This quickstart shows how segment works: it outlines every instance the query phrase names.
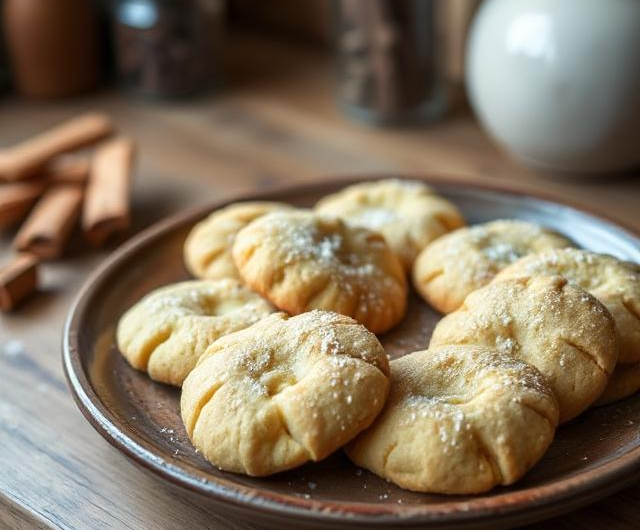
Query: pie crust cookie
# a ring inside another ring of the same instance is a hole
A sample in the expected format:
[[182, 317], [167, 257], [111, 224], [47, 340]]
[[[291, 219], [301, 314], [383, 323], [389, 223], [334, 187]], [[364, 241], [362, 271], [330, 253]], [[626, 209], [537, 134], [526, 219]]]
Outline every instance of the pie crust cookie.
[[389, 366], [384, 350], [375, 336], [351, 318], [336, 313], [317, 310], [293, 317], [280, 313], [269, 316], [248, 329], [224, 337], [213, 343], [184, 383], [181, 401], [182, 416], [189, 438], [205, 458], [221, 469], [256, 476], [268, 475], [296, 467], [308, 461], [318, 461], [329, 455], [371, 424], [384, 405], [389, 391]]
[[640, 265], [620, 260], [612, 256], [594, 253], [586, 250], [568, 248], [548, 251], [538, 255], [527, 256], [509, 266], [497, 276], [496, 280], [512, 277], [538, 275], [560, 275], [566, 277], [569, 282], [586, 290], [604, 304], [613, 316], [620, 336], [620, 353], [618, 362], [624, 364], [640, 364]]
[[611, 314], [598, 300], [580, 288], [570, 285], [564, 277], [533, 276], [495, 282], [469, 295], [460, 309], [444, 317], [435, 327], [431, 340], [431, 347], [447, 344], [473, 344], [493, 348], [533, 365], [546, 377], [559, 403], [560, 423], [566, 422], [581, 413], [602, 394], [615, 367], [618, 355], [617, 331]]
[[478, 346], [443, 346], [413, 353], [391, 362], [391, 391], [386, 406], [371, 426], [346, 447], [346, 452], [355, 463], [404, 488], [416, 491], [449, 494], [473, 494], [487, 491], [495, 486], [512, 484], [526, 473], [542, 456], [553, 439], [558, 420], [558, 405], [550, 388], [537, 369], [508, 355]]
[[259, 218], [238, 233], [233, 248], [233, 257], [243, 280], [252, 289], [269, 299], [276, 307], [294, 315], [314, 309], [330, 310], [352, 317], [375, 333], [382, 333], [397, 324], [404, 316], [407, 297], [407, 283], [402, 265], [380, 234], [367, 229], [349, 225], [337, 218], [320, 216], [311, 212], [298, 210], [289, 212], [275, 212]]
[[390, 247], [401, 259], [406, 270], [410, 270], [417, 255], [427, 244], [446, 233], [465, 225], [465, 220], [456, 206], [436, 193], [432, 188], [421, 182], [417, 181], [394, 179], [387, 179], [356, 184], [321, 199], [314, 208], [320, 214], [340, 217], [349, 223], [382, 233]]
[[246, 328], [275, 311], [271, 304], [236, 280], [224, 279], [212, 281], [186, 281], [162, 287], [148, 294], [125, 313], [120, 319], [117, 330], [117, 344], [122, 354], [134, 368], [146, 372], [154, 380], [179, 387], [196, 364], [199, 357], [213, 341], [224, 335]]
[[190, 273], [197, 278], [202, 279], [240, 278], [231, 255], [231, 248], [236, 234], [249, 223], [261, 216], [274, 211], [292, 208], [287, 204], [275, 202], [246, 202], [232, 204], [214, 212], [194, 226], [186, 239], [183, 252], [185, 264]]
[[449, 313], [457, 309], [463, 302], [467, 295], [489, 283], [498, 272], [523, 256], [551, 249], [571, 246], [570, 241], [552, 231], [535, 224], [518, 220], [498, 220], [487, 223], [459, 229], [438, 239], [426, 247], [418, 256], [413, 266], [413, 281], [417, 290], [428, 303], [442, 313]]

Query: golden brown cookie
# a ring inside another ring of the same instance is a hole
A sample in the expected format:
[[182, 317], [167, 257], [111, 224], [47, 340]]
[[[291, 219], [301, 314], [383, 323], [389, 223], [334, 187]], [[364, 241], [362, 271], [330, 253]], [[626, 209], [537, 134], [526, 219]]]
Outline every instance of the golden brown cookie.
[[275, 202], [246, 202], [235, 203], [214, 212], [194, 226], [185, 241], [183, 254], [186, 267], [193, 276], [202, 279], [240, 278], [231, 254], [231, 250], [236, 234], [249, 223], [261, 216], [274, 211], [292, 208], [287, 204]]
[[637, 393], [640, 389], [640, 363], [634, 364], [618, 364], [615, 369], [611, 378], [607, 386], [602, 394], [594, 404], [596, 406], [606, 405], [615, 402], [619, 401]]
[[565, 249], [556, 249], [539, 254], [525, 257], [506, 268], [497, 276], [496, 280], [521, 276], [542, 275], [560, 275], [566, 277], [569, 282], [582, 288], [590, 293], [603, 303], [613, 316], [620, 335], [620, 354], [618, 362], [625, 364], [636, 364], [640, 362], [640, 265], [634, 263], [622, 261], [612, 256], [590, 252], [585, 250], [569, 248]]
[[435, 328], [431, 340], [431, 347], [448, 344], [479, 345], [499, 350], [536, 367], [548, 380], [560, 406], [560, 423], [566, 422], [581, 413], [602, 394], [615, 367], [618, 355], [617, 331], [611, 314], [598, 300], [580, 288], [571, 286], [564, 277], [533, 276], [495, 282], [470, 294], [459, 309], [443, 318]]
[[233, 250], [233, 257], [244, 282], [252, 289], [262, 294], [277, 307], [291, 314], [299, 314], [312, 309], [330, 310], [353, 317], [374, 333], [382, 333], [401, 321], [406, 308], [407, 288], [405, 274], [399, 259], [390, 249], [381, 235], [367, 229], [346, 225], [341, 219], [319, 216], [307, 211], [275, 212], [257, 219], [237, 234]]
[[456, 206], [436, 193], [432, 188], [419, 181], [392, 179], [387, 179], [351, 185], [322, 199], [316, 204], [315, 211], [321, 214], [340, 217], [349, 223], [382, 233], [392, 250], [401, 258], [406, 270], [410, 270], [417, 255], [427, 244], [444, 234], [465, 225], [465, 220]]
[[499, 271], [523, 256], [551, 249], [572, 246], [568, 240], [552, 231], [535, 224], [518, 220], [500, 220], [456, 230], [438, 239], [426, 247], [418, 256], [413, 266], [413, 281], [417, 290], [428, 303], [442, 313], [448, 313], [458, 308], [463, 302], [467, 295], [489, 283]]
[[553, 439], [558, 420], [558, 405], [550, 388], [537, 369], [508, 355], [478, 346], [444, 346], [413, 353], [391, 362], [391, 391], [386, 406], [371, 426], [346, 447], [347, 454], [355, 463], [404, 488], [416, 491], [452, 494], [471, 494], [484, 492], [499, 484], [508, 485], [522, 477], [542, 456]]
[[117, 344], [122, 354], [134, 368], [148, 373], [151, 378], [157, 381], [177, 386], [181, 385], [184, 379], [196, 364], [199, 357], [213, 341], [222, 336], [250, 326], [274, 311], [273, 307], [259, 295], [251, 291], [236, 280], [224, 279], [207, 281], [187, 281], [166, 286], [150, 293], [128, 310], [120, 319], [117, 330]]
[[192, 443], [210, 462], [224, 470], [262, 476], [290, 469], [306, 462], [323, 459], [371, 424], [384, 405], [389, 389], [387, 357], [376, 337], [349, 317], [330, 312], [312, 311], [290, 318], [283, 313], [272, 315], [245, 330], [224, 337], [213, 343], [184, 383], [181, 404], [182, 417]]

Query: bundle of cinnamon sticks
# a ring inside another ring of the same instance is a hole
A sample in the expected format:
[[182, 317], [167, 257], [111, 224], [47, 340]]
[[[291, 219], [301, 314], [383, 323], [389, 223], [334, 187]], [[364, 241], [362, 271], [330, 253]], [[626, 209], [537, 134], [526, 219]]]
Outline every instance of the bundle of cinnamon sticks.
[[88, 113], [70, 120], [56, 127], [4, 150], [0, 152], [0, 229], [21, 224], [13, 240], [14, 257], [0, 270], [0, 311], [13, 310], [21, 300], [36, 289], [38, 280], [37, 268], [41, 262], [62, 257], [73, 230], [79, 223], [86, 241], [92, 246], [100, 247], [113, 235], [129, 228], [131, 217], [129, 196], [135, 149], [134, 143], [130, 138], [115, 135], [115, 127], [110, 118], [102, 113]]

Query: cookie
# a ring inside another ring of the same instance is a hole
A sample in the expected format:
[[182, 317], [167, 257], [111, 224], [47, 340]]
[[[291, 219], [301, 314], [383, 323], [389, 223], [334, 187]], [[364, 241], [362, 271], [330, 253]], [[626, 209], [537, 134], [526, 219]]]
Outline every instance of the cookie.
[[239, 231], [252, 221], [265, 214], [278, 210], [291, 208], [288, 204], [273, 202], [247, 202], [232, 204], [214, 212], [194, 226], [185, 242], [183, 252], [185, 264], [190, 273], [197, 278], [202, 279], [240, 278], [231, 254], [231, 248], [236, 235]]
[[278, 308], [295, 315], [314, 309], [330, 310], [352, 317], [375, 333], [381, 333], [391, 328], [402, 319], [406, 308], [407, 288], [404, 270], [398, 258], [387, 245], [382, 235], [364, 228], [348, 225], [338, 218], [320, 216], [307, 211], [273, 212], [254, 221], [238, 233], [232, 250], [234, 260], [244, 282], [252, 289], [266, 297]]
[[404, 488], [416, 491], [451, 494], [471, 494], [484, 492], [499, 484], [508, 485], [522, 477], [542, 456], [553, 439], [558, 420], [558, 405], [550, 388], [537, 369], [508, 355], [478, 346], [446, 346], [413, 353], [391, 362], [391, 390], [386, 406], [371, 426], [346, 447], [346, 453], [355, 463]]
[[594, 404], [596, 406], [605, 405], [619, 401], [637, 393], [640, 389], [640, 363], [634, 364], [618, 364], [615, 369], [605, 390]]
[[212, 281], [187, 281], [166, 286], [153, 291], [138, 302], [121, 317], [117, 330], [117, 345], [125, 359], [136, 369], [146, 372], [154, 380], [179, 387], [196, 364], [199, 357], [213, 341], [222, 336], [248, 327], [274, 311], [273, 307], [259, 295], [249, 290], [236, 280], [223, 279]]
[[434, 328], [430, 347], [448, 344], [470, 344], [494, 348], [535, 366], [547, 379], [559, 403], [561, 423], [571, 420], [594, 402], [604, 390], [617, 362], [618, 352], [617, 333], [612, 315], [598, 300], [580, 288], [570, 285], [564, 277], [533, 276], [510, 279], [492, 283], [470, 294], [458, 310], [444, 317]]
[[489, 283], [498, 272], [523, 256], [551, 249], [572, 246], [568, 240], [552, 231], [535, 224], [518, 220], [500, 220], [457, 230], [438, 239], [426, 247], [418, 256], [413, 267], [413, 281], [417, 290], [427, 302], [440, 312], [447, 313], [454, 311], [461, 305], [467, 295]]
[[620, 335], [620, 353], [618, 362], [625, 364], [636, 364], [640, 362], [640, 265], [634, 263], [622, 261], [612, 256], [590, 252], [585, 250], [569, 248], [565, 249], [556, 249], [539, 254], [525, 257], [506, 268], [497, 276], [496, 280], [524, 275], [562, 275], [571, 283], [580, 287], [589, 292], [604, 304], [613, 316]]
[[220, 339], [213, 343], [184, 383], [181, 401], [181, 413], [188, 434], [194, 445], [206, 459], [221, 469], [256, 476], [268, 475], [296, 467], [306, 462], [322, 460], [370, 425], [385, 404], [389, 387], [389, 368], [385, 352], [375, 336], [349, 317], [330, 312], [313, 311], [290, 318], [283, 313], [271, 315], [251, 327]]
[[388, 179], [371, 182], [366, 182], [350, 186], [319, 201], [315, 207], [317, 213], [341, 217], [349, 223], [382, 233], [390, 247], [401, 259], [406, 270], [410, 270], [417, 255], [427, 244], [446, 233], [465, 225], [465, 220], [456, 206], [439, 195], [430, 187], [418, 181]]

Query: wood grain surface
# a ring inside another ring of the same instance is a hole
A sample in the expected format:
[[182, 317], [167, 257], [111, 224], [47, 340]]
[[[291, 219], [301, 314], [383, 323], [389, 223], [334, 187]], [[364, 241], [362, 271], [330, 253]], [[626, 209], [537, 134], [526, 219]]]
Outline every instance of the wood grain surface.
[[[439, 125], [409, 130], [376, 130], [347, 122], [334, 107], [331, 60], [311, 49], [275, 44], [259, 37], [240, 36], [234, 44], [229, 92], [184, 102], [162, 103], [131, 98], [109, 91], [83, 99], [47, 104], [0, 99], [0, 146], [8, 145], [84, 110], [97, 109], [111, 113], [121, 129], [138, 140], [141, 156], [133, 200], [136, 230], [188, 205], [282, 183], [318, 181], [324, 175], [375, 172], [432, 172], [493, 182], [506, 182], [524, 189], [543, 190], [599, 210], [640, 231], [640, 172], [588, 181], [532, 172], [508, 158], [483, 134], [463, 104]], [[69, 306], [79, 286], [109, 251], [88, 251], [77, 238], [67, 259], [45, 267], [42, 292], [25, 303], [20, 311], [0, 318], [0, 528], [123, 529], [179, 530], [184, 528], [254, 530], [258, 527], [220, 517], [212, 506], [197, 496], [171, 486], [144, 472], [107, 444], [82, 417], [69, 396], [63, 377], [60, 360], [61, 329]], [[535, 525], [531, 529], [586, 529], [631, 530], [640, 526], [640, 483], [581, 511]], [[7, 259], [12, 232], [2, 235], [2, 258]]]

